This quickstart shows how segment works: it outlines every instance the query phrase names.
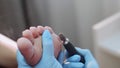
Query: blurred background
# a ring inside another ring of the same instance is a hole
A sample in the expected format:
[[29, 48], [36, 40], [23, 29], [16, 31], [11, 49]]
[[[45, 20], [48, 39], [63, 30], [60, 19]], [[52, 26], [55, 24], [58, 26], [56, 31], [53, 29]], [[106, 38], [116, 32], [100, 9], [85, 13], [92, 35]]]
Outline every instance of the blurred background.
[[93, 25], [109, 16], [119, 11], [120, 6], [119, 3], [120, 3], [119, 0], [116, 1], [112, 0], [0, 0], [0, 33], [2, 33], [15, 40], [17, 40], [17, 38], [21, 36], [21, 33], [22, 31], [30, 26], [35, 26], [39, 25], [46, 26], [51, 26], [56, 33], [63, 32], [73, 43], [82, 48], [87, 48], [93, 50], [92, 31], [91, 29]]
[[[108, 26], [104, 28], [98, 27], [94, 27], [94, 32], [93, 31], [92, 27], [99, 22], [106, 19], [107, 18], [118, 12], [119, 12], [120, 6], [120, 0], [0, 0], [0, 33], [1, 33], [7, 36], [16, 41], [20, 36], [21, 38], [21, 34], [23, 30], [30, 27], [31, 26], [35, 26], [39, 25], [46, 26], [51, 26], [56, 33], [62, 33], [67, 37], [68, 37], [73, 44], [82, 48], [86, 48], [91, 50], [94, 55], [96, 55], [97, 60], [101, 67], [101, 68], [119, 68], [120, 66], [119, 64], [114, 63], [116, 65], [112, 65], [113, 64], [111, 61], [115, 61], [115, 62], [119, 60], [120, 62], [120, 56], [118, 56], [119, 50], [115, 55], [116, 52], [112, 52], [112, 50], [108, 50], [107, 52], [108, 47], [101, 49], [99, 48], [102, 48], [98, 46], [97, 47], [98, 43], [96, 43], [96, 48], [94, 51], [95, 45], [94, 47], [94, 42], [100, 39], [101, 40], [109, 35], [109, 33], [113, 34], [114, 33], [113, 31], [117, 29], [117, 31], [119, 26], [118, 24], [120, 21], [120, 14], [118, 14], [119, 16], [113, 16], [116, 18], [115, 20], [111, 18], [111, 21], [104, 21], [107, 22], [112, 23], [110, 22], [112, 21], [113, 23], [116, 22], [117, 24], [110, 24], [111, 25], [110, 28], [108, 24]], [[113, 56], [108, 55], [107, 56], [108, 52]], [[117, 56], [117, 60], [115, 57], [116, 54]], [[109, 65], [110, 65], [112, 66], [106, 67]], [[114, 66], [118, 66], [119, 67], [114, 67]], [[120, 35], [119, 38], [120, 40]], [[104, 49], [104, 53], [103, 51]], [[113, 57], [114, 55], [114, 59]]]
[[20, 36], [21, 38], [21, 32], [25, 29], [30, 27], [31, 26], [35, 26], [39, 25], [46, 26], [51, 26], [56, 33], [62, 32], [66, 36], [77, 46], [81, 47], [82, 48], [87, 48], [91, 50], [93, 53], [93, 39], [92, 30], [92, 26], [98, 22], [106, 18], [119, 11], [120, 6], [120, 2], [119, 0], [113, 1], [115, 0], [0, 0], [0, 33], [4, 34], [12, 39], [16, 41]]

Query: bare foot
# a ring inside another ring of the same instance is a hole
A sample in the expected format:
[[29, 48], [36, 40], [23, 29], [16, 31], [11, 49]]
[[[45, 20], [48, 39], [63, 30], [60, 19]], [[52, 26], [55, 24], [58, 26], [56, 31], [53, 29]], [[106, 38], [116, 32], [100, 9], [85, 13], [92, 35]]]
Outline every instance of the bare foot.
[[42, 45], [41, 40], [42, 42], [41, 36], [44, 30], [47, 30], [45, 29], [49, 30], [53, 38], [54, 48], [54, 52], [56, 59], [61, 49], [62, 42], [61, 41], [58, 35], [56, 35], [52, 29], [50, 27], [46, 26], [46, 27], [39, 26], [37, 27], [30, 27], [30, 29], [28, 30], [23, 31], [23, 37], [19, 38], [17, 42], [18, 46], [19, 49], [22, 54], [25, 58], [28, 64], [32, 65], [32, 66], [38, 63], [40, 60], [42, 53]]

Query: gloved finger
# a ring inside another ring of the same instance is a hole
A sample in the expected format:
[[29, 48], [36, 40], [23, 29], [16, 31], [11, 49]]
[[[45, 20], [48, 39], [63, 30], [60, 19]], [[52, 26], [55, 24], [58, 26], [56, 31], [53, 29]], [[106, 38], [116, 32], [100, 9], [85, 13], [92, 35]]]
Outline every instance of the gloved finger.
[[68, 52], [66, 51], [68, 50], [64, 50], [65, 57], [68, 58], [69, 56]]
[[64, 51], [61, 51], [58, 56], [58, 60], [60, 64], [62, 64], [65, 58], [65, 56]]
[[99, 66], [97, 62], [95, 61], [97, 60], [92, 59], [94, 60], [90, 59], [92, 60], [87, 62], [86, 61], [85, 68], [99, 68]]
[[[81, 55], [82, 53], [85, 58], [86, 63], [85, 64], [87, 65], [84, 65], [92, 68], [94, 67], [99, 68], [99, 66], [97, 62], [90, 51], [87, 49], [83, 49], [77, 48], [77, 49], [79, 53], [80, 51]], [[87, 68], [87, 67], [86, 66], [86, 68]]]
[[52, 37], [49, 31], [47, 30], [46, 29], [43, 33], [42, 37], [42, 41], [43, 45], [42, 43], [43, 49], [43, 57], [50, 56], [54, 56], [54, 47]]
[[29, 66], [25, 60], [25, 59], [19, 50], [17, 50], [16, 57], [17, 58], [18, 68], [31, 68], [33, 67]]
[[65, 64], [64, 62], [63, 68], [84, 68], [84, 64], [79, 62], [66, 62]]
[[91, 61], [91, 58], [93, 61], [94, 58], [92, 54], [88, 49], [84, 49], [76, 48], [78, 52], [82, 54], [85, 58], [86, 61]]
[[65, 60], [68, 62], [79, 62], [81, 58], [79, 55], [74, 55], [72, 56]]
[[97, 62], [90, 51], [88, 49], [84, 49], [76, 48], [78, 52], [82, 54], [84, 56], [85, 60], [85, 68], [99, 68], [99, 66]]
[[64, 60], [68, 57], [68, 53], [65, 49], [64, 51], [61, 51], [58, 56], [58, 60], [60, 64], [63, 64]]
[[[63, 64], [64, 61], [66, 59], [66, 61], [68, 60], [68, 61], [70, 61], [70, 62], [77, 62], [80, 61], [81, 57], [79, 55], [75, 55], [71, 57], [68, 56], [68, 52], [65, 50], [60, 52], [59, 56], [58, 56], [58, 60], [60, 64]], [[67, 57], [68, 59], [66, 59]], [[68, 58], [69, 57], [69, 58]]]

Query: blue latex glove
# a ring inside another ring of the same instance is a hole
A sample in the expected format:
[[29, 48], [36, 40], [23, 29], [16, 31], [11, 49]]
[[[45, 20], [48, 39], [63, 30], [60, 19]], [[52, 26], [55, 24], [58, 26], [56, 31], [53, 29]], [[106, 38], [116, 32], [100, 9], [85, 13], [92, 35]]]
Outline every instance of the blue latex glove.
[[[64, 55], [65, 53], [66, 57], [68, 55], [67, 52], [61, 52], [59, 56], [59, 60], [58, 58], [59, 62], [63, 65], [63, 68], [99, 68], [99, 66], [96, 61], [94, 57], [93, 57], [91, 53], [88, 49], [84, 49], [76, 48], [78, 52], [82, 54], [84, 57], [86, 62], [84, 63], [86, 64], [84, 64], [78, 61], [80, 61], [80, 56], [78, 55], [74, 55], [69, 58], [66, 59], [64, 63], [63, 61], [62, 63]], [[64, 53], [64, 54], [63, 54], [63, 53]]]
[[42, 41], [43, 45], [42, 43], [43, 47], [43, 52], [42, 57], [39, 63], [33, 67], [29, 66], [26, 62], [24, 58], [18, 49], [17, 54], [17, 56], [18, 68], [62, 68], [61, 64], [57, 61], [54, 55], [54, 47], [51, 34], [50, 33], [48, 30], [45, 30], [42, 36], [42, 39], [43, 43]]
[[85, 58], [85, 62], [86, 60], [85, 64], [85, 68], [99, 68], [99, 66], [97, 62], [90, 51], [91, 50], [85, 49], [76, 48], [78, 52], [82, 54]]

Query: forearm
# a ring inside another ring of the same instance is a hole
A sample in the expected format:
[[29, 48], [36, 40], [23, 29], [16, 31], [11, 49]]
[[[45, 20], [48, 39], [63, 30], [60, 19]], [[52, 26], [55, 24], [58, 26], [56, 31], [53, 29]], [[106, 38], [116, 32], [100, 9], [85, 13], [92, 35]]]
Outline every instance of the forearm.
[[17, 66], [16, 55], [17, 46], [16, 42], [11, 39], [10, 39], [7, 37], [1, 34], [0, 35], [0, 66], [10, 67], [14, 67]]

